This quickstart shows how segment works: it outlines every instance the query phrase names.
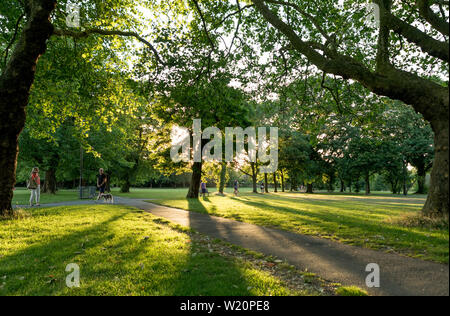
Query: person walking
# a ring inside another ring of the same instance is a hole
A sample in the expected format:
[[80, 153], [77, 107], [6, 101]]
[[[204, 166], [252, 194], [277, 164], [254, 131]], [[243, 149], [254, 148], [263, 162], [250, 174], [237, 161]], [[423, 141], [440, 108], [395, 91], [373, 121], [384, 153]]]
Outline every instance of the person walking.
[[104, 172], [104, 169], [102, 168], [99, 169], [99, 173], [97, 176], [97, 186], [99, 190], [99, 194], [97, 198], [98, 201], [101, 197], [102, 197], [105, 192], [107, 181], [107, 176]]
[[39, 174], [39, 168], [35, 166], [32, 170], [28, 183], [27, 187], [31, 192], [30, 198], [29, 203], [30, 201], [30, 206], [33, 207], [33, 201], [37, 202], [36, 203], [36, 206], [40, 207], [40, 183], [41, 185]]
[[208, 195], [207, 184], [205, 182], [201, 182], [201, 192], [203, 197], [205, 198], [207, 193]]

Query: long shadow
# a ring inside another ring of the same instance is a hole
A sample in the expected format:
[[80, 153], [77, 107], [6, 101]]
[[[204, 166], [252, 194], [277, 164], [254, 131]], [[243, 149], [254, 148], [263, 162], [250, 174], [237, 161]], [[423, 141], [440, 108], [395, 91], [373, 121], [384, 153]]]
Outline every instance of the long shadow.
[[[338, 208], [349, 208], [348, 201], [335, 200], [321, 199], [316, 199], [308, 197], [294, 198], [272, 195], [272, 199], [289, 203], [296, 201], [300, 203], [305, 203], [309, 204], [314, 203], [315, 206]], [[395, 205], [388, 204], [384, 203], [375, 203], [371, 200], [370, 202], [364, 201], [360, 201], [350, 200], [351, 204], [352, 202], [351, 208], [359, 209], [360, 208], [368, 208], [368, 203], [371, 205], [376, 205], [384, 208], [388, 208], [391, 210], [383, 210], [379, 208], [376, 208], [377, 213], [385, 215], [392, 215], [392, 210], [396, 209], [395, 211], [401, 212], [402, 210], [412, 212], [417, 210], [415, 206]], [[364, 210], [360, 210], [361, 213]]]
[[[6, 256], [0, 259], [0, 275], [10, 277], [25, 276], [37, 270], [48, 270], [50, 266], [58, 267], [63, 272], [66, 264], [79, 262], [77, 257], [82, 254], [81, 243], [89, 236], [88, 248], [93, 248], [106, 241], [102, 238], [93, 238], [98, 231], [103, 229], [110, 224], [119, 220], [125, 216], [125, 214], [113, 216], [109, 219], [99, 224], [89, 228], [62, 236], [49, 242], [30, 246], [25, 249]], [[16, 283], [14, 287], [9, 289], [8, 295], [14, 295], [18, 293], [29, 295], [52, 295], [56, 294], [64, 289], [64, 285], [60, 284], [57, 290], [49, 286], [45, 293], [34, 293], [35, 285], [33, 282], [42, 283], [46, 281], [25, 278], [20, 284]]]
[[[200, 246], [191, 244], [190, 249], [190, 254], [185, 263], [185, 268], [179, 278], [173, 293], [174, 296], [249, 296], [253, 295], [249, 284], [240, 267], [230, 259], [223, 257], [216, 253], [207, 251], [203, 248], [208, 246], [198, 247]], [[189, 209], [196, 209], [200, 214], [189, 212], [189, 224], [191, 228], [206, 227], [213, 232], [218, 230], [216, 223], [208, 214], [208, 210], [204, 206], [200, 199], [187, 199]], [[193, 284], [196, 284], [202, 280], [204, 282], [200, 291], [194, 289]], [[210, 234], [211, 238], [209, 242], [214, 243], [214, 234]], [[210, 202], [209, 198], [201, 198], [206, 202]], [[208, 266], [207, 270], [200, 268], [204, 266]], [[205, 282], [205, 273], [207, 276], [207, 282]], [[228, 263], [225, 266], [223, 260]]]
[[[300, 215], [326, 222], [335, 223], [340, 226], [345, 226], [352, 227], [364, 230], [366, 232], [379, 233], [381, 225], [374, 224], [365, 222], [365, 224], [349, 216], [344, 215], [340, 214], [340, 219], [338, 220], [330, 221], [330, 218], [328, 216], [319, 214], [286, 207], [280, 207], [275, 210], [278, 212]], [[413, 238], [426, 242], [433, 240], [440, 243], [448, 243], [448, 241], [443, 240], [439, 238], [430, 236], [428, 237], [416, 232], [410, 231], [405, 229], [401, 227], [396, 228], [392, 226], [383, 225], [383, 231], [400, 236], [402, 236], [402, 234], [406, 234], [410, 236], [414, 236]], [[262, 208], [267, 207], [267, 205], [263, 203], [259, 202], [241, 201], [244, 203], [255, 207]], [[317, 225], [318, 221], [309, 220], [302, 217], [302, 221]], [[278, 227], [281, 229], [283, 227]]]
[[[441, 294], [446, 291], [443, 287], [448, 276], [442, 269], [443, 265], [383, 253], [362, 248], [346, 246], [338, 243], [334, 243], [327, 240], [269, 228], [222, 219], [212, 218], [203, 204], [197, 200], [189, 200], [189, 209], [197, 212], [188, 212], [191, 227], [214, 238], [219, 238], [240, 246], [270, 255], [275, 255], [281, 258], [285, 258], [291, 263], [301, 268], [306, 268], [331, 281], [337, 281], [349, 285], [358, 285], [364, 288], [367, 274], [365, 270], [366, 265], [373, 262], [379, 263], [382, 270], [382, 290], [370, 290], [377, 294], [404, 295], [416, 295], [422, 293], [425, 288], [430, 294], [435, 293]], [[288, 214], [299, 211], [298, 210], [283, 210]], [[241, 202], [240, 198], [233, 198]]]
[[[290, 232], [278, 231], [270, 228], [264, 230], [264, 234], [270, 237], [272, 249], [278, 257], [301, 261], [302, 268], [319, 273], [324, 278], [330, 277], [331, 281], [342, 278], [346, 285], [355, 285], [366, 288], [365, 279], [368, 274], [364, 268], [370, 263], [378, 263], [382, 272], [382, 289], [369, 289], [370, 293], [385, 295], [417, 295], [421, 294], [436, 295], [431, 293], [422, 292], [426, 287], [426, 291], [433, 291], [438, 287], [437, 296], [448, 290], [448, 277], [443, 271], [443, 265], [397, 256], [361, 249], [358, 256], [352, 248], [330, 246], [329, 241], [313, 237], [300, 235]], [[403, 266], [404, 260], [410, 263], [415, 260], [415, 264], [408, 267]], [[285, 247], [285, 245], [292, 245], [293, 241], [298, 247], [294, 249]], [[426, 283], [427, 279], [434, 280]], [[433, 272], [438, 274], [437, 278]], [[447, 280], [447, 284], [445, 287], [445, 280]]]
[[[136, 240], [141, 231], [138, 227], [120, 237], [115, 236], [114, 230], [118, 227], [112, 225], [124, 218], [129, 212], [124, 212], [116, 215], [112, 214], [109, 218], [94, 225], [88, 225], [89, 219], [84, 224], [90, 227], [61, 235], [48, 241], [46, 237], [38, 243], [0, 258], [0, 277], [6, 276], [7, 287], [1, 293], [8, 295], [58, 295], [75, 294], [102, 295], [102, 293], [112, 293], [107, 290], [102, 290], [102, 287], [114, 286], [114, 277], [129, 279], [134, 277], [127, 275], [131, 266], [137, 266], [144, 256], [146, 247], [161, 247], [161, 240], [152, 237], [129, 248], [131, 240]], [[179, 255], [177, 251], [171, 251], [161, 262], [151, 262], [159, 273], [157, 276], [149, 271], [142, 272], [143, 280], [135, 280], [135, 284], [142, 284], [149, 287], [152, 292], [161, 295], [190, 296], [198, 295], [229, 296], [233, 295], [246, 296], [252, 295], [247, 278], [242, 273], [242, 268], [231, 260], [221, 257], [216, 253], [205, 251], [200, 252], [198, 246], [190, 244], [188, 254], [179, 261]], [[64, 281], [66, 275], [65, 268], [68, 263], [76, 263], [80, 265], [82, 288], [73, 292], [68, 291]], [[176, 265], [175, 273], [165, 275], [166, 265]], [[35, 214], [35, 218], [44, 217], [52, 213], [51, 209]], [[119, 293], [126, 294], [129, 289], [119, 289]], [[50, 279], [48, 275], [53, 273], [58, 280]], [[25, 278], [19, 282], [11, 282], [20, 277]], [[93, 250], [95, 255], [83, 256]], [[170, 260], [171, 256], [177, 256], [176, 262]], [[104, 257], [98, 257], [97, 252], [104, 253]], [[158, 223], [155, 219], [146, 219], [143, 215], [142, 220], [152, 220]], [[81, 246], [82, 242], [86, 242], [86, 246]], [[123, 258], [124, 251], [128, 256]]]
[[[397, 261], [400, 267], [404, 260], [414, 260], [396, 256], [386, 258], [387, 254], [361, 249], [362, 254], [356, 257], [354, 253], [355, 249], [350, 247], [337, 247], [331, 246], [329, 241], [308, 236], [301, 235], [289, 232], [257, 227], [249, 228], [255, 230], [259, 238], [248, 238], [242, 230], [232, 229], [242, 224], [230, 222], [219, 224], [210, 216], [201, 215], [191, 212], [190, 214], [191, 226], [200, 227], [202, 232], [228, 241], [235, 244], [271, 255], [275, 255], [291, 260], [305, 268], [321, 272], [335, 280], [340, 278], [342, 283], [342, 273], [348, 285], [356, 283], [358, 286], [365, 287], [366, 267], [369, 263], [382, 259], [383, 279], [383, 290], [373, 290], [374, 293], [400, 295], [418, 295], [418, 286], [413, 286], [418, 279], [408, 280], [403, 283], [402, 277], [404, 272], [392, 269], [391, 259]], [[419, 264], [419, 268], [433, 266], [435, 270], [441, 268], [438, 264], [416, 261], [414, 262]], [[191, 202], [189, 209], [194, 210], [200, 209], [197, 203]], [[200, 206], [202, 213], [207, 213], [206, 207]], [[246, 203], [260, 206], [261, 203]], [[389, 264], [389, 268], [383, 269]], [[292, 246], [293, 241], [296, 246]]]

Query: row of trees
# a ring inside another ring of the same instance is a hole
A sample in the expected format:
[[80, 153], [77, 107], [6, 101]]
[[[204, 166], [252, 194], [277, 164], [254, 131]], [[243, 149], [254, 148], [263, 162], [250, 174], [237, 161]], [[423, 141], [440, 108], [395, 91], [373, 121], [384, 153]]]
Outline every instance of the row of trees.
[[[282, 1], [262, 0], [226, 2], [188, 0], [174, 2], [117, 0], [81, 2], [83, 29], [68, 29], [65, 23], [65, 1], [45, 0], [29, 0], [18, 2], [10, 0], [1, 4], [1, 18], [3, 60], [0, 81], [0, 171], [0, 212], [11, 210], [12, 191], [15, 181], [19, 136], [25, 127], [27, 106], [30, 124], [27, 131], [35, 140], [35, 132], [50, 131], [38, 137], [54, 142], [43, 164], [53, 165], [62, 158], [49, 154], [58, 144], [58, 134], [71, 133], [86, 152], [107, 163], [114, 161], [113, 171], [124, 174], [125, 190], [139, 171], [142, 161], [151, 162], [152, 169], [144, 166], [144, 170], [170, 170], [171, 163], [165, 157], [168, 131], [172, 125], [190, 126], [193, 118], [201, 118], [206, 126], [229, 126], [266, 125], [286, 127], [282, 139], [285, 144], [280, 163], [290, 168], [290, 177], [311, 185], [320, 173], [350, 181], [359, 176], [367, 178], [375, 170], [403, 174], [408, 165], [419, 167], [416, 155], [430, 157], [421, 149], [413, 149], [415, 141], [407, 129], [395, 130], [406, 116], [388, 114], [399, 109], [392, 100], [399, 100], [414, 107], [429, 122], [434, 134], [434, 158], [429, 196], [423, 211], [428, 216], [448, 216], [448, 81], [448, 11], [442, 9], [449, 3], [419, 0], [412, 5], [386, 0], [374, 0], [381, 12], [380, 24], [367, 23], [365, 1]], [[189, 197], [197, 197], [202, 168], [202, 163], [194, 163]], [[236, 161], [235, 167], [255, 176], [257, 163], [246, 165]], [[401, 116], [400, 122], [380, 124], [381, 119]], [[431, 165], [427, 160], [421, 168], [421, 175]], [[143, 6], [150, 10], [146, 17], [139, 11]], [[412, 124], [415, 114], [411, 111], [407, 120]], [[145, 27], [150, 35], [144, 38], [141, 30]]]

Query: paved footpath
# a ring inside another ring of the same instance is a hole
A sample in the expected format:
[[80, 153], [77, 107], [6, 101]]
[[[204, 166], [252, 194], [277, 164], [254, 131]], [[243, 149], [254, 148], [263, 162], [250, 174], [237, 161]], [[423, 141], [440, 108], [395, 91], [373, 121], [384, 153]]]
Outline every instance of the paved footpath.
[[[236, 245], [268, 255], [273, 255], [301, 269], [306, 269], [329, 281], [340, 283], [344, 285], [355, 285], [368, 291], [371, 295], [414, 296], [436, 296], [449, 296], [449, 266], [421, 260], [343, 244], [328, 240], [255, 225], [193, 212], [151, 204], [137, 199], [115, 198], [117, 204], [132, 206], [169, 220], [180, 225], [190, 227], [213, 238], [218, 238]], [[381, 277], [381, 288], [367, 289], [365, 282], [367, 275], [366, 266], [371, 263], [379, 264]], [[68, 205], [90, 204], [95, 202], [91, 201], [83, 202], [79, 201], [44, 205], [46, 207]]]

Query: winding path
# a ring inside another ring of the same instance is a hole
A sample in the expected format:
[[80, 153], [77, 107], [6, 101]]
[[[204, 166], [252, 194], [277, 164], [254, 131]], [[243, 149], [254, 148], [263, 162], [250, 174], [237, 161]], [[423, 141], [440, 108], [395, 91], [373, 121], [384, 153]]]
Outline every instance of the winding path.
[[[449, 265], [440, 264], [363, 248], [351, 246], [328, 240], [255, 225], [218, 217], [152, 204], [140, 199], [130, 199], [117, 197], [116, 204], [135, 207], [167, 219], [175, 223], [192, 228], [204, 234], [268, 255], [272, 255], [285, 260], [290, 264], [317, 274], [325, 280], [340, 283], [344, 285], [355, 285], [366, 290], [372, 295], [409, 296], [449, 296]], [[379, 264], [381, 277], [381, 287], [368, 289], [365, 282], [367, 275], [366, 266], [371, 263]], [[77, 201], [43, 205], [43, 207], [96, 204], [96, 201]]]

